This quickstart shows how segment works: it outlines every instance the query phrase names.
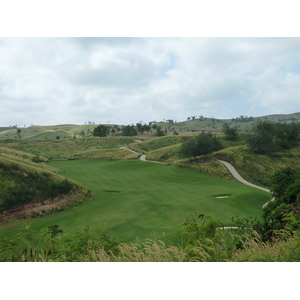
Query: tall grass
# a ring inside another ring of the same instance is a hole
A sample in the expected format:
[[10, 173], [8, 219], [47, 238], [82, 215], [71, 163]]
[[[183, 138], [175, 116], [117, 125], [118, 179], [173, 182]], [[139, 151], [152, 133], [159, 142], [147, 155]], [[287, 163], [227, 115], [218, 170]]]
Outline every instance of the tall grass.
[[300, 262], [300, 235], [299, 231], [286, 234], [286, 238], [278, 238], [268, 242], [262, 242], [259, 237], [255, 232], [241, 236], [231, 236], [233, 242], [231, 245], [226, 242], [223, 236], [219, 234], [214, 238], [201, 240], [193, 246], [182, 246], [178, 245], [172, 246], [167, 246], [162, 240], [148, 240], [142, 244], [134, 243], [129, 244], [123, 243], [119, 243], [116, 239], [107, 236], [105, 232], [99, 236], [94, 235], [87, 227], [73, 235], [63, 234], [56, 224], [42, 229], [36, 242], [29, 225], [25, 225], [23, 228], [16, 236], [9, 239], [6, 238], [1, 240], [0, 261], [46, 262], [59, 261], [102, 262]]
[[120, 149], [121, 146], [126, 146], [134, 141], [132, 138], [124, 137], [107, 137], [103, 138], [95, 137], [90, 137], [88, 138], [67, 139], [53, 140], [12, 140], [0, 140], [0, 144], [7, 148], [28, 152], [35, 156], [38, 155], [47, 159], [54, 160], [86, 159], [90, 158], [95, 159], [130, 159], [136, 157], [128, 151]]

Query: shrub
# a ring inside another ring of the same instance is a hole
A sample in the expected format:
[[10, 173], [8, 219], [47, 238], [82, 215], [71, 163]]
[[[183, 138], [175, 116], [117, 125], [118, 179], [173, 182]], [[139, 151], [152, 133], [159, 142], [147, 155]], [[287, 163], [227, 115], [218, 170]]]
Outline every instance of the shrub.
[[222, 130], [225, 135], [225, 139], [227, 140], [234, 141], [238, 139], [239, 129], [239, 125], [235, 125], [231, 126], [229, 124], [225, 123], [224, 122]]
[[40, 163], [44, 162], [44, 158], [43, 160], [39, 155], [34, 156], [31, 160], [31, 161], [35, 163]]
[[93, 132], [93, 136], [104, 137], [105, 137], [109, 134], [109, 130], [110, 130], [108, 126], [103, 125], [98, 125], [94, 130]]
[[179, 151], [182, 157], [194, 157], [202, 155], [206, 155], [215, 151], [221, 150], [223, 148], [221, 143], [218, 138], [210, 133], [206, 133], [202, 132], [202, 133], [192, 139], [188, 141], [183, 143]]

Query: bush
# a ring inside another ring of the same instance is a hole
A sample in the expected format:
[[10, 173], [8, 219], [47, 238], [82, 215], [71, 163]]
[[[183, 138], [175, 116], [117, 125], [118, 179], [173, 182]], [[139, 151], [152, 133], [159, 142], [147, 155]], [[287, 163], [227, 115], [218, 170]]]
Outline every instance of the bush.
[[227, 140], [234, 141], [238, 139], [239, 129], [239, 125], [235, 125], [231, 126], [229, 124], [225, 123], [224, 122], [222, 130], [225, 135], [225, 139]]
[[123, 136], [134, 136], [138, 135], [138, 133], [134, 125], [126, 125], [128, 126], [123, 126], [121, 130]]
[[100, 125], [96, 127], [93, 132], [93, 136], [104, 137], [106, 137], [109, 133], [109, 127], [108, 127], [104, 125]]
[[248, 141], [251, 151], [258, 154], [263, 154], [265, 155], [270, 154], [278, 150], [284, 150], [288, 149], [293, 146], [297, 145], [299, 140], [300, 130], [300, 123], [286, 123], [282, 124], [273, 122], [271, 121], [265, 120], [256, 122], [253, 127], [253, 134], [248, 137]]
[[215, 151], [221, 150], [223, 148], [221, 143], [218, 138], [210, 133], [205, 133], [203, 132], [196, 137], [188, 141], [183, 143], [179, 151], [180, 155], [183, 157], [194, 157], [202, 155], [206, 155]]
[[40, 156], [39, 158], [39, 155], [34, 156], [31, 160], [31, 161], [35, 163], [40, 163], [44, 162], [44, 158], [43, 160]]

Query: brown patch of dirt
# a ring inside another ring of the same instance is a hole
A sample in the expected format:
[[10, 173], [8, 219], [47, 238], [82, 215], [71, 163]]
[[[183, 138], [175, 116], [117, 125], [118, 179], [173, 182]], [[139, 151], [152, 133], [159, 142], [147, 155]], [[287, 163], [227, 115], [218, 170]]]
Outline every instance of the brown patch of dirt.
[[225, 154], [216, 154], [218, 155], [214, 155], [213, 158], [220, 160], [221, 160], [231, 163], [233, 162], [232, 158], [228, 156]]

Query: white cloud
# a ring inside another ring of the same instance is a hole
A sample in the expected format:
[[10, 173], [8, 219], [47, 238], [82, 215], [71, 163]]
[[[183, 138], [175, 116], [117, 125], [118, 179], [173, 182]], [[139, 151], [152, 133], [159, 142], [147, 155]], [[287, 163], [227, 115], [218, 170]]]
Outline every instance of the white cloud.
[[18, 123], [32, 124], [83, 123], [87, 120], [104, 123], [108, 121], [123, 124], [166, 119], [184, 120], [191, 115], [202, 115], [220, 118], [230, 118], [242, 115], [258, 115], [274, 113], [289, 113], [298, 111], [298, 105], [300, 93], [300, 38], [294, 38], [11, 38], [0, 39], [0, 110], [2, 126]]

